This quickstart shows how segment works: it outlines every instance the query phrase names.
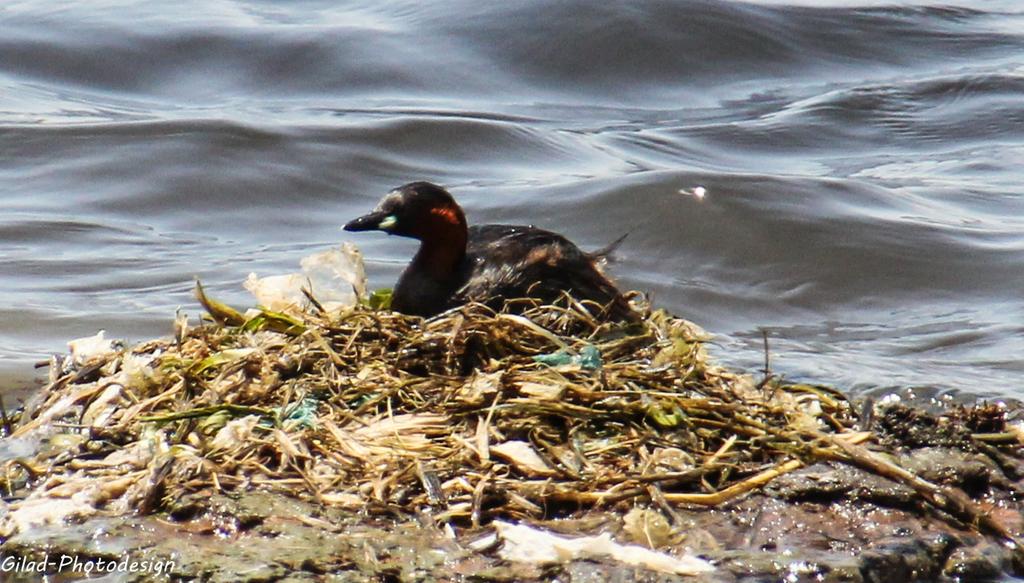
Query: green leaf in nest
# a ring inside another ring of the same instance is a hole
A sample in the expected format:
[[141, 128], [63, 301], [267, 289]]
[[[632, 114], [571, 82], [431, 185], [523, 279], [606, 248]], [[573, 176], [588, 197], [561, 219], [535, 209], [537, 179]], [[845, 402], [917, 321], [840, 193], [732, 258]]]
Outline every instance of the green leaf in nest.
[[293, 336], [297, 336], [303, 333], [306, 329], [305, 324], [296, 318], [284, 313], [261, 309], [260, 313], [246, 321], [242, 328], [247, 331], [270, 330]]
[[228, 410], [223, 409], [213, 413], [206, 417], [200, 418], [198, 425], [199, 431], [204, 435], [213, 436], [233, 418], [232, 413]]
[[198, 375], [212, 368], [215, 368], [247, 357], [256, 351], [252, 348], [234, 348], [220, 351], [205, 358], [194, 364], [191, 371], [192, 374]]
[[674, 403], [667, 406], [665, 403], [655, 403], [649, 407], [647, 412], [650, 419], [657, 425], [662, 428], [673, 428], [682, 424], [685, 417], [685, 414], [679, 406]]
[[197, 279], [195, 293], [197, 299], [215, 321], [223, 325], [240, 326], [245, 322], [245, 318], [238, 311], [223, 303], [208, 297], [205, 293], [204, 289], [199, 280]]
[[389, 288], [384, 288], [373, 291], [365, 301], [366, 305], [372, 309], [377, 310], [386, 310], [390, 309], [393, 295], [393, 290]]

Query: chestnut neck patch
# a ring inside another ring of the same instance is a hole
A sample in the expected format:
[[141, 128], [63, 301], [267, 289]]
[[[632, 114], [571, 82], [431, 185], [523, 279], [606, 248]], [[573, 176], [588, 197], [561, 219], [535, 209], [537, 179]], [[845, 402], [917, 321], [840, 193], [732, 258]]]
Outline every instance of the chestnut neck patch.
[[453, 225], [458, 225], [462, 224], [457, 207], [453, 206], [446, 206], [442, 207], [430, 208], [430, 215], [446, 223]]

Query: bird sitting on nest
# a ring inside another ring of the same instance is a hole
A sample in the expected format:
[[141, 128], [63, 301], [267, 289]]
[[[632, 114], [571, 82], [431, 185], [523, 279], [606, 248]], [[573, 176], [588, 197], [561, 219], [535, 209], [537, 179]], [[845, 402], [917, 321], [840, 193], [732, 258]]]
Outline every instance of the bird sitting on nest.
[[421, 242], [419, 250], [399, 279], [393, 291], [391, 308], [401, 313], [429, 317], [474, 300], [499, 311], [509, 299], [530, 298], [551, 304], [566, 293], [579, 300], [589, 300], [598, 306], [595, 315], [602, 320], [635, 322], [640, 318], [619, 290], [599, 269], [597, 261], [610, 252], [621, 240], [598, 252], [586, 253], [560, 234], [530, 226], [490, 224], [468, 227], [463, 211], [448, 191], [437, 185], [423, 181], [406, 184], [386, 194], [375, 210], [344, 225], [346, 231], [380, 230], [389, 234], [413, 238]]

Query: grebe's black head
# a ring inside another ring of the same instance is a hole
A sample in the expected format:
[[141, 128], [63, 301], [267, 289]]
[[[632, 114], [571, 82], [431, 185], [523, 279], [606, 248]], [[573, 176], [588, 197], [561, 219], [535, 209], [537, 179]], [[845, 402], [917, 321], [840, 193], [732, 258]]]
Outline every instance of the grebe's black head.
[[460, 234], [465, 237], [466, 223], [463, 212], [454, 199], [445, 189], [432, 183], [420, 181], [407, 184], [388, 193], [380, 202], [374, 211], [351, 221], [343, 227], [348, 231], [380, 230], [392, 234], [424, 240], [451, 234]]

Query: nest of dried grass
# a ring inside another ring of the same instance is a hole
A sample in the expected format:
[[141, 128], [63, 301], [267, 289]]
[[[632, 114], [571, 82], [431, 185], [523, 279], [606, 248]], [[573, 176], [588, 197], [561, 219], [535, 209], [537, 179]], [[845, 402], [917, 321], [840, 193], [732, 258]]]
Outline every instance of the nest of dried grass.
[[[855, 430], [855, 414], [845, 397], [830, 389], [734, 374], [712, 364], [705, 353], [705, 334], [694, 325], [663, 312], [647, 310], [640, 324], [621, 325], [596, 322], [587, 306], [567, 298], [559, 305], [520, 305], [521, 314], [496, 313], [481, 305], [469, 305], [426, 321], [360, 306], [329, 315], [318, 311], [292, 316], [263, 311], [247, 318], [205, 297], [200, 290], [200, 299], [218, 322], [190, 328], [179, 320], [176, 336], [106, 353], [71, 368], [59, 363], [37, 406], [23, 412], [14, 437], [55, 430], [64, 436], [60, 445], [5, 465], [7, 493], [31, 492], [23, 502], [77, 496], [93, 507], [149, 513], [184, 495], [266, 489], [324, 504], [388, 512], [434, 507], [436, 518], [474, 526], [496, 517], [544, 516], [640, 498], [666, 509], [675, 504], [717, 505], [761, 486], [781, 474], [822, 458], [850, 462], [912, 485], [926, 499], [935, 494], [857, 445], [871, 436]], [[978, 523], [968, 501], [941, 499], [933, 503]]]

